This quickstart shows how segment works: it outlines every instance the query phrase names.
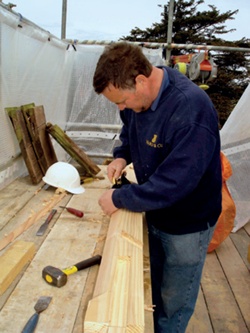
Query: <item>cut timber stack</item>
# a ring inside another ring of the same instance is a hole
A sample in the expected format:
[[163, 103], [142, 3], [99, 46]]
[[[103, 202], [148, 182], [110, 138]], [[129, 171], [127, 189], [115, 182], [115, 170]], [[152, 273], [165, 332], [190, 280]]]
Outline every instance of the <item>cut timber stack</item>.
[[78, 164], [84, 168], [83, 173], [87, 176], [94, 176], [100, 172], [100, 168], [86, 155], [84, 151], [77, 146], [64, 132], [58, 125], [46, 124], [45, 112], [43, 106], [36, 106], [32, 103], [18, 107], [9, 107], [5, 109], [12, 123], [20, 148], [24, 160], [33, 184], [38, 184], [42, 179], [49, 167], [58, 161], [50, 137], [49, 133], [66, 151]]
[[89, 302], [84, 322], [84, 332], [93, 333], [101, 332], [104, 333], [126, 333], [124, 332], [137, 333], [144, 332], [144, 293], [143, 270], [143, 221], [141, 213], [134, 213], [121, 208], [111, 216], [109, 228], [97, 279], [92, 300]]
[[46, 131], [46, 121], [44, 111], [42, 106], [37, 107], [32, 103], [18, 107], [10, 107], [5, 109], [12, 123], [20, 148], [24, 160], [33, 184], [37, 184], [41, 181], [49, 166], [56, 162], [57, 158], [50, 139], [49, 135]]
[[37, 184], [42, 180], [43, 174], [39, 164], [36, 157], [28, 131], [26, 125], [23, 113], [20, 107], [15, 107], [11, 108], [4, 108], [8, 114], [13, 126], [19, 145], [20, 149], [33, 184]]

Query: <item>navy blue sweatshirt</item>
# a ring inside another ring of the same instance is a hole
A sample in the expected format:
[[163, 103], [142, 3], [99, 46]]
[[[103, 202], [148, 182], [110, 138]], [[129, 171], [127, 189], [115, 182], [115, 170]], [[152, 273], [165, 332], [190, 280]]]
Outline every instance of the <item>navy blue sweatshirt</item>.
[[114, 205], [118, 208], [124, 208], [136, 212], [145, 212], [148, 223], [163, 231], [173, 234], [181, 234], [190, 233], [207, 229], [208, 223], [214, 226], [221, 212], [221, 188], [222, 184], [220, 154], [220, 140], [217, 113], [208, 95], [200, 88], [177, 70], [164, 66], [164, 76], [160, 91], [156, 99], [148, 110], [137, 113], [130, 109], [126, 109], [120, 112], [123, 125], [120, 137], [122, 144], [114, 149], [114, 158], [125, 158], [128, 164], [133, 162], [134, 169], [138, 184], [127, 185], [114, 191], [112, 197]]

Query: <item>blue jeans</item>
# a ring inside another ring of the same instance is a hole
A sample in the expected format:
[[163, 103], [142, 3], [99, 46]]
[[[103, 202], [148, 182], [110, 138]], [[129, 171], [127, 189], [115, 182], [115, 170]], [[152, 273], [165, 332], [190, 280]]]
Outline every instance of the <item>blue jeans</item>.
[[150, 225], [148, 226], [151, 272], [152, 294], [153, 305], [155, 305], [154, 312], [154, 333], [184, 333], [188, 324], [189, 320], [193, 313], [199, 290], [202, 272], [207, 252], [207, 248], [212, 237], [215, 227], [210, 227], [208, 223], [208, 229], [203, 231], [181, 235], [172, 235], [161, 231]]

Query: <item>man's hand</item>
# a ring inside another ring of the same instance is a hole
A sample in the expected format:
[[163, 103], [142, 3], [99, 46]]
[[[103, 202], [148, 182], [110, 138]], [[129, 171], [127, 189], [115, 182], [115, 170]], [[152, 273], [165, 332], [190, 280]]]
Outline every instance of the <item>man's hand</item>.
[[107, 168], [107, 174], [109, 179], [112, 184], [113, 180], [113, 179], [117, 179], [121, 176], [122, 172], [126, 166], [127, 164], [125, 159], [121, 158], [117, 158], [110, 163]]
[[104, 213], [110, 216], [111, 215], [117, 210], [118, 210], [118, 208], [114, 206], [112, 199], [112, 194], [114, 190], [115, 189], [110, 189], [103, 193], [99, 199], [98, 202]]

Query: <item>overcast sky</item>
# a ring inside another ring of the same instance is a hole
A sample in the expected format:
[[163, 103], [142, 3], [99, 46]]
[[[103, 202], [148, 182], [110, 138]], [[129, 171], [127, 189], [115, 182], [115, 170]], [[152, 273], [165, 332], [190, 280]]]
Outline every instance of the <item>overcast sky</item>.
[[[137, 26], [141, 29], [151, 27], [153, 23], [160, 23], [162, 17], [163, 7], [159, 7], [158, 4], [162, 5], [167, 4], [167, 1], [153, 0], [127, 0], [123, 1], [115, 0], [92, 0], [88, 1], [80, 0], [67, 0], [67, 19], [66, 38], [80, 40], [117, 40], [122, 37], [129, 35], [131, 30]], [[48, 31], [59, 38], [61, 37], [62, 5], [63, 0], [12, 0], [16, 6], [13, 10], [42, 28]], [[235, 19], [226, 22], [227, 28], [235, 28], [237, 32], [222, 36], [228, 40], [237, 40], [243, 37], [250, 38], [249, 18], [250, 6], [250, 0], [205, 0], [205, 4], [199, 6], [198, 10], [208, 10], [208, 4], [213, 4], [223, 13], [229, 10], [233, 11], [239, 9], [239, 13], [235, 15]]]

